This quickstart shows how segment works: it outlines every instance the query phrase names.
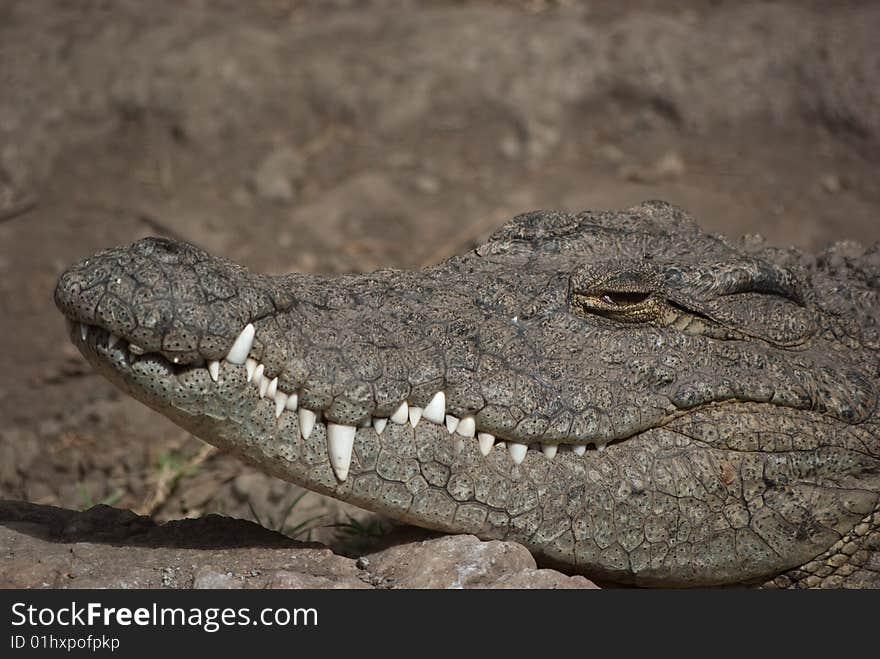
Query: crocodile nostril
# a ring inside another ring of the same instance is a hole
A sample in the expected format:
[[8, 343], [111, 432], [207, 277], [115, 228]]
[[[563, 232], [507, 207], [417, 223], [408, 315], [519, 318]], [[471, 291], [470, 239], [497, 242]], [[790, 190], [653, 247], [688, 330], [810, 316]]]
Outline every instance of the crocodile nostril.
[[162, 262], [169, 263], [177, 262], [186, 251], [187, 246], [184, 244], [171, 239], [160, 237], [148, 237], [137, 242], [134, 246], [134, 251], [142, 256], [155, 258]]

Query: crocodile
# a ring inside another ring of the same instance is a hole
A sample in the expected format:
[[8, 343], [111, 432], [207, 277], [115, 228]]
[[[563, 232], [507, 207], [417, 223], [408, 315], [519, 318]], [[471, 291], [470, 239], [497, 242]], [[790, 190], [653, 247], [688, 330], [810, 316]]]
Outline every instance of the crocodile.
[[434, 530], [521, 542], [544, 564], [610, 584], [682, 587], [731, 584], [785, 587], [880, 587], [880, 245], [867, 249], [843, 242], [817, 255], [769, 246], [755, 236], [736, 240], [705, 233], [683, 209], [653, 200], [620, 212], [533, 212], [514, 217], [474, 250], [418, 271], [385, 269], [363, 275], [259, 274], [184, 242], [154, 237], [101, 252], [70, 267], [58, 280], [54, 300], [67, 319], [71, 339], [94, 368], [128, 393], [206, 441], [279, 478], [393, 518]]

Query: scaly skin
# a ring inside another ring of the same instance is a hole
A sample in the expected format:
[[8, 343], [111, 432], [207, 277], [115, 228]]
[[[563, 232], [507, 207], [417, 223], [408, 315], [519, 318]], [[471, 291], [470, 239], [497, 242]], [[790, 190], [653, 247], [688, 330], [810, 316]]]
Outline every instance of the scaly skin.
[[[533, 213], [515, 218], [474, 252], [417, 272], [390, 270], [331, 278], [297, 274], [278, 277], [259, 275], [187, 244], [154, 238], [100, 253], [63, 273], [56, 290], [56, 303], [72, 323], [71, 338], [93, 365], [120, 387], [207, 441], [280, 478], [420, 526], [521, 542], [549, 564], [621, 584], [682, 586], [769, 582], [776, 585], [877, 586], [880, 482], [880, 254], [877, 247], [848, 259], [833, 248], [819, 258], [703, 234], [684, 212], [660, 201], [617, 213]], [[299, 409], [321, 410], [314, 431], [304, 440], [298, 413], [261, 395], [243, 366], [223, 359], [248, 322], [257, 330], [249, 353], [280, 392], [297, 393]], [[442, 390], [452, 422], [472, 414], [477, 429], [499, 441], [484, 457], [477, 440], [430, 421], [388, 424], [380, 435], [368, 422], [391, 416], [402, 401], [423, 408]], [[348, 475], [330, 467], [327, 437], [334, 425], [358, 426]], [[220, 359], [216, 383], [205, 366]], [[531, 445], [519, 465], [516, 445]], [[108, 348], [110, 332], [124, 339]]]

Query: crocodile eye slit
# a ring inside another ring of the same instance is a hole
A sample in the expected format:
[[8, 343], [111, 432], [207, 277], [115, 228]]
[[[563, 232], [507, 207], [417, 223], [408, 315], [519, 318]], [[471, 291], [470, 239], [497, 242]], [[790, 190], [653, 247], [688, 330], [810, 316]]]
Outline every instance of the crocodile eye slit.
[[639, 291], [637, 292], [619, 291], [607, 291], [600, 294], [600, 299], [607, 304], [620, 307], [626, 307], [638, 305], [643, 303], [651, 297], [651, 293]]

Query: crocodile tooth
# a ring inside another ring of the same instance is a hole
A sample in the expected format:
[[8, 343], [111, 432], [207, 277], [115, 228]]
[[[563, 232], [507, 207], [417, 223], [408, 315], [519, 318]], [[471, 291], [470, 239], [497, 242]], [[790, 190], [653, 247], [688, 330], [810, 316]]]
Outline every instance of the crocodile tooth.
[[214, 382], [218, 382], [219, 376], [220, 362], [217, 360], [209, 360], [208, 365], [208, 369], [212, 379]]
[[528, 445], [512, 442], [507, 442], [507, 449], [514, 463], [518, 465], [522, 463], [527, 453]]
[[83, 343], [87, 340], [88, 333], [88, 329], [86, 325], [81, 323], [80, 326], [80, 331]]
[[403, 401], [400, 405], [390, 417], [391, 421], [397, 424], [405, 424], [409, 416], [408, 405], [407, 401]]
[[269, 378], [267, 376], [263, 375], [260, 380], [259, 385], [259, 394], [260, 398], [265, 398], [267, 394], [269, 388], [270, 382]]
[[256, 359], [248, 358], [245, 363], [245, 366], [247, 374], [247, 381], [251, 382], [253, 379], [257, 365]]
[[263, 378], [264, 371], [265, 367], [261, 362], [255, 368], [253, 376], [252, 381], [255, 385], [259, 387]]
[[424, 409], [422, 414], [425, 419], [439, 425], [443, 425], [445, 418], [445, 412], [446, 404], [445, 393], [439, 390]]
[[381, 435], [385, 428], [388, 422], [388, 419], [383, 417], [377, 417], [372, 419], [372, 423], [376, 433]]
[[459, 434], [465, 437], [474, 437], [476, 431], [475, 420], [472, 415], [468, 415], [461, 418], [456, 430]]
[[572, 450], [575, 454], [579, 456], [583, 456], [585, 454], [586, 450], [586, 446], [584, 445], [575, 445], [577, 446], [573, 446]]
[[225, 359], [231, 363], [240, 365], [245, 363], [252, 346], [255, 334], [255, 329], [253, 325], [248, 323], [236, 339], [228, 353]]
[[316, 423], [317, 417], [316, 413], [314, 411], [300, 407], [298, 410], [298, 418], [300, 429], [303, 439], [308, 439], [314, 428]]
[[349, 471], [354, 440], [357, 430], [354, 426], [331, 423], [327, 423], [327, 443], [330, 462], [336, 476], [341, 481], [345, 481]]
[[112, 333], [110, 333], [108, 337], [107, 344], [107, 350], [111, 349], [121, 340], [120, 337]]
[[275, 414], [276, 418], [280, 417], [281, 413], [285, 408], [287, 403], [288, 397], [284, 392], [280, 391], [276, 391], [274, 395], [275, 404], [276, 404], [275, 410]]
[[479, 443], [479, 449], [483, 456], [488, 456], [491, 452], [495, 443], [495, 436], [489, 433], [481, 432], [477, 435]]
[[130, 352], [136, 355], [141, 355], [145, 354], [145, 350], [141, 347], [135, 344], [130, 343], [128, 347]]
[[542, 450], [543, 454], [549, 459], [554, 458], [557, 453], [558, 449], [558, 445], [554, 444], [542, 444]]
[[288, 396], [285, 406], [287, 410], [296, 411], [298, 407], [298, 394], [295, 392]]
[[448, 415], [448, 413], [445, 417], [446, 428], [450, 434], [454, 433], [459, 424], [460, 420], [459, 418], [453, 415]]
[[415, 406], [410, 406], [408, 411], [409, 421], [413, 428], [417, 426], [423, 414], [423, 408]]
[[269, 382], [267, 389], [267, 393], [266, 395], [270, 398], [274, 398], [277, 392], [278, 378], [276, 377]]

